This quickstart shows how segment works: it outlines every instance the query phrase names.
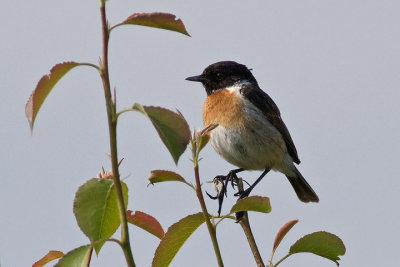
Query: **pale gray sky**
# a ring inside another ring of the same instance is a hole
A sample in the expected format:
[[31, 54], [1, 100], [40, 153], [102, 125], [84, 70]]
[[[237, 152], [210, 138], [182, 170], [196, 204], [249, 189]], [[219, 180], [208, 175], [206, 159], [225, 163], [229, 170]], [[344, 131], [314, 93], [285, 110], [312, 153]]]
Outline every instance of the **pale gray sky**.
[[[290, 244], [307, 233], [323, 230], [338, 234], [348, 249], [340, 266], [397, 266], [400, 234], [398, 209], [400, 186], [398, 160], [400, 125], [398, 101], [400, 82], [400, 1], [343, 0], [327, 1], [316, 0], [258, 1], [123, 1], [109, 0], [107, 5], [110, 24], [116, 24], [135, 12], [160, 11], [174, 13], [183, 20], [192, 38], [172, 32], [142, 27], [125, 26], [112, 32], [110, 46], [111, 84], [118, 89], [119, 108], [127, 107], [136, 102], [146, 105], [158, 105], [172, 109], [177, 108], [183, 113], [192, 128], [201, 126], [201, 107], [206, 95], [202, 86], [183, 80], [188, 76], [199, 74], [209, 64], [222, 60], [235, 60], [251, 68], [261, 87], [275, 100], [292, 135], [302, 161], [299, 169], [320, 196], [320, 204], [301, 204], [283, 174], [270, 173], [252, 193], [271, 197], [272, 210], [270, 214], [250, 214], [259, 247], [264, 259], [269, 257], [275, 232], [288, 219], [300, 220], [282, 243], [275, 256], [276, 261], [287, 252]], [[72, 212], [72, 202], [77, 188], [104, 167], [108, 168], [108, 142], [103, 92], [98, 74], [90, 68], [80, 67], [67, 74], [50, 95], [40, 111], [32, 137], [24, 113], [24, 106], [37, 81], [56, 63], [69, 60], [97, 63], [101, 47], [98, 1], [56, 1], [52, 0], [28, 1], [4, 1], [0, 14], [2, 30], [0, 74], [3, 101], [0, 107], [0, 160], [1, 164], [0, 209], [0, 262], [2, 267], [29, 266], [50, 250], [68, 251], [89, 242], [79, 229]], [[130, 190], [129, 209], [145, 211], [157, 218], [165, 229], [186, 215], [198, 212], [200, 208], [193, 192], [181, 184], [169, 183], [147, 187], [147, 176], [151, 169], [175, 170], [193, 182], [193, 174], [187, 151], [181, 158], [177, 168], [148, 120], [140, 113], [122, 115], [119, 125], [119, 154], [125, 159], [120, 169]], [[254, 261], [240, 226], [226, 220], [217, 230], [225, 266], [253, 266]], [[207, 229], [203, 225], [185, 244], [170, 266], [217, 266]], [[137, 266], [149, 266], [159, 241], [154, 237], [134, 227], [129, 227]], [[233, 168], [208, 147], [204, 152], [200, 167], [202, 180], [206, 181]], [[113, 242], [104, 246], [98, 258], [94, 255], [92, 266], [124, 266], [123, 254]], [[329, 260], [306, 254], [291, 257], [281, 266], [335, 266]], [[251, 182], [259, 172], [247, 172], [243, 177]], [[207, 204], [210, 212], [216, 212], [218, 204], [210, 200]], [[224, 211], [236, 200], [231, 195], [225, 202]], [[211, 191], [211, 185], [205, 183], [204, 188]]]

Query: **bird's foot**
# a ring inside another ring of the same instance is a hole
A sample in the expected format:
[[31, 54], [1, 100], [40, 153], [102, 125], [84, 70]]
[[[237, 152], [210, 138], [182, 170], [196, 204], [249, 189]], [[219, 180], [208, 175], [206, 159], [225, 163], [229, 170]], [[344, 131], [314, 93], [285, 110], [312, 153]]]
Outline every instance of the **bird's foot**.
[[[250, 187], [245, 190], [240, 190], [236, 193], [233, 195], [239, 198], [238, 199], [237, 201], [239, 201], [239, 200], [249, 196], [253, 188], [251, 187]], [[244, 214], [243, 210], [235, 213], [236, 221], [237, 222], [238, 222], [243, 218]]]
[[236, 193], [233, 195], [240, 198], [237, 199], [242, 199], [249, 196], [253, 188], [251, 187], [250, 187], [245, 190], [241, 190], [240, 192], [240, 190]]
[[238, 178], [236, 174], [240, 171], [242, 170], [240, 169], [236, 169], [238, 170], [234, 170], [230, 171], [227, 175], [219, 175], [214, 178], [212, 182], [217, 193], [216, 196], [212, 196], [207, 191], [206, 193], [210, 198], [216, 200], [217, 198], [219, 203], [218, 212], [218, 216], [220, 216], [221, 211], [224, 198], [224, 196], [227, 196], [227, 186], [230, 181], [232, 188], [236, 188], [234, 187], [237, 186], [237, 180]]

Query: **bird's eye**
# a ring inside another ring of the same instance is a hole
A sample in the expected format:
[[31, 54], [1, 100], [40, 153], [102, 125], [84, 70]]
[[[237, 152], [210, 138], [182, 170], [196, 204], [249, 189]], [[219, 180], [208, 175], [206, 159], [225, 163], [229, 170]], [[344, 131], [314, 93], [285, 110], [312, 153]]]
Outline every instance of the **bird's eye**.
[[219, 80], [222, 80], [224, 76], [221, 72], [217, 72], [216, 74], [216, 78]]

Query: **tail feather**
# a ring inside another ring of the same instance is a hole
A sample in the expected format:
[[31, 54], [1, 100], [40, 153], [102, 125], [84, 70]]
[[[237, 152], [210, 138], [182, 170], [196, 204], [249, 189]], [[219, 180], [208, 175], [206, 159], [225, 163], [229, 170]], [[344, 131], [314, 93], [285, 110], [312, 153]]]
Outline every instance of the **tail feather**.
[[296, 168], [296, 177], [291, 177], [287, 176], [288, 179], [296, 193], [299, 199], [303, 202], [319, 202], [319, 199], [317, 195], [298, 170]]

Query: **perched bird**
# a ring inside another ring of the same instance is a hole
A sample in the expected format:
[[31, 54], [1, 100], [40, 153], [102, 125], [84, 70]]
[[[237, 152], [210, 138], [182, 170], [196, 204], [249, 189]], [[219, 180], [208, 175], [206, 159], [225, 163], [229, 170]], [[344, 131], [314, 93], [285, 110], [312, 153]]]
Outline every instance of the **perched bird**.
[[[318, 202], [319, 198], [298, 170], [295, 165], [300, 163], [296, 148], [287, 128], [282, 119], [278, 107], [270, 97], [259, 86], [255, 78], [246, 66], [232, 61], [221, 61], [208, 66], [201, 75], [186, 78], [185, 80], [201, 82], [206, 90], [207, 96], [203, 106], [203, 119], [204, 127], [213, 124], [219, 125], [210, 132], [210, 142], [215, 151], [227, 161], [240, 168], [231, 171], [225, 178], [229, 180], [229, 176], [236, 176], [236, 173], [246, 170], [263, 170], [261, 176], [245, 191], [239, 192], [240, 198], [248, 196], [256, 184], [271, 170], [279, 171], [285, 175], [294, 189], [299, 199], [304, 202]], [[220, 212], [222, 201], [220, 201]]]

